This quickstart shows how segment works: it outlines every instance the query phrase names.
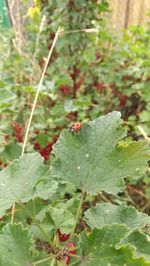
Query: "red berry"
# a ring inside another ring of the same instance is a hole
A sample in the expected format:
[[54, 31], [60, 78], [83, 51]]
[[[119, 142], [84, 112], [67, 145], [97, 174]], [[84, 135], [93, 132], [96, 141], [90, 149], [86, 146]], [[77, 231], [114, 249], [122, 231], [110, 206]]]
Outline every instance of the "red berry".
[[99, 92], [104, 90], [105, 88], [105, 87], [104, 83], [98, 83], [96, 84], [95, 85], [95, 86], [97, 90], [98, 92], [99, 90]]
[[34, 130], [34, 134], [37, 135], [39, 134], [39, 130]]
[[53, 31], [50, 35], [50, 39], [53, 40], [55, 37], [55, 33]]
[[43, 69], [43, 68], [45, 64], [45, 60], [43, 59], [42, 58], [39, 62], [39, 66]]
[[70, 86], [66, 85], [61, 85], [60, 88], [59, 88], [61, 92], [65, 95], [70, 95], [70, 88], [71, 90]]
[[69, 242], [66, 246], [69, 250], [69, 254], [76, 254], [76, 248], [75, 250], [76, 245], [72, 242]]
[[81, 77], [77, 83], [76, 86], [77, 89], [79, 89], [82, 84], [84, 80], [83, 81], [83, 77]]
[[49, 49], [47, 50], [50, 50], [52, 46], [52, 44], [48, 44], [47, 48]]
[[122, 108], [124, 108], [126, 104], [128, 97], [125, 95], [120, 94], [119, 96], [120, 106]]
[[58, 234], [59, 240], [63, 242], [64, 241], [68, 240], [70, 236], [70, 234], [62, 234], [58, 228]]
[[74, 8], [75, 4], [74, 6], [74, 2], [70, 0], [67, 5], [69, 9], [70, 9]]
[[69, 265], [70, 261], [70, 257], [69, 256], [65, 256], [64, 261], [66, 265]]
[[51, 154], [53, 144], [57, 141], [58, 137], [59, 136], [54, 136], [53, 140], [51, 142], [50, 141], [46, 147], [42, 148], [38, 142], [35, 142], [34, 145], [34, 149], [38, 151], [45, 160], [49, 160], [50, 152]]
[[13, 130], [13, 134], [18, 141], [19, 142], [23, 142], [23, 129], [15, 120], [12, 124]]

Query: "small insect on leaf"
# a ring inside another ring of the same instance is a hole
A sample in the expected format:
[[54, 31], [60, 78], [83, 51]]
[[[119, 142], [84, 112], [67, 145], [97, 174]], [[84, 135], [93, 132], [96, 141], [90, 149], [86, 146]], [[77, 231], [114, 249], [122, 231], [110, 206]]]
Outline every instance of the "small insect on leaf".
[[74, 123], [72, 127], [70, 129], [71, 132], [79, 132], [83, 126], [82, 123], [78, 122], [77, 122], [75, 123]]

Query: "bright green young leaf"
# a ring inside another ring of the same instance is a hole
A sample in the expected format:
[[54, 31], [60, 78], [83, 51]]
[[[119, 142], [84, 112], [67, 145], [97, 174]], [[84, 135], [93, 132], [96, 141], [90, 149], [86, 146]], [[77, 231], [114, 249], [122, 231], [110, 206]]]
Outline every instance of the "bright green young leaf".
[[150, 237], [147, 235], [139, 231], [133, 231], [133, 232], [123, 240], [122, 239], [121, 243], [126, 244], [130, 243], [129, 244], [134, 246], [136, 249], [136, 256], [141, 257], [139, 256], [143, 256], [146, 259], [150, 261]]
[[[41, 191], [40, 185], [39, 183], [38, 188], [36, 192], [36, 185], [42, 180], [43, 180], [45, 175], [47, 176], [48, 167], [43, 164], [43, 159], [38, 153], [34, 153], [32, 154], [27, 154], [22, 156], [18, 159], [12, 162], [7, 168], [3, 169], [0, 173], [0, 215], [3, 215], [4, 212], [11, 207], [13, 203], [21, 201], [22, 202], [26, 202], [35, 197], [36, 193], [40, 198], [40, 190], [43, 197], [43, 191]], [[55, 186], [54, 183], [53, 186]], [[46, 193], [48, 193], [47, 190]]]
[[94, 207], [91, 208], [85, 212], [85, 220], [89, 226], [93, 229], [94, 228], [101, 228], [106, 225], [109, 224], [113, 224], [115, 223], [119, 224], [123, 224], [132, 229], [143, 227], [148, 224], [150, 224], [150, 217], [147, 215], [143, 213], [138, 212], [134, 207], [130, 207], [123, 204], [118, 206], [108, 203], [104, 203], [102, 204], [98, 204]]
[[37, 216], [36, 215], [37, 220], [38, 220], [41, 222], [48, 224], [48, 223], [54, 227], [52, 228], [59, 229], [60, 229], [62, 233], [68, 233], [70, 232], [72, 228], [75, 223], [75, 220], [73, 215], [70, 211], [59, 208], [47, 207], [45, 209], [41, 210]]
[[150, 265], [150, 263], [146, 262], [143, 258], [134, 258], [134, 250], [135, 249], [130, 246], [123, 246], [123, 245], [119, 248], [115, 248], [116, 244], [120, 242], [122, 238], [123, 238], [127, 235], [128, 231], [128, 230], [125, 226], [121, 225], [108, 225], [110, 226], [106, 226], [101, 229], [94, 229], [92, 233], [88, 235], [84, 232], [81, 237], [80, 242], [80, 247], [82, 250], [82, 260], [80, 264], [78, 265], [85, 266], [96, 266], [94, 265], [102, 266], [106, 266], [110, 265], [115, 266], [124, 266], [122, 265], [131, 266], [146, 266]]
[[88, 124], [85, 124], [79, 132], [71, 132], [68, 130], [64, 130], [56, 144], [53, 147], [56, 158], [51, 167], [52, 174], [57, 178], [61, 178], [66, 181], [72, 183], [83, 191], [86, 191], [93, 194], [101, 190], [105, 191], [109, 193], [116, 194], [124, 189], [124, 182], [123, 178], [130, 176], [136, 177], [139, 176], [139, 171], [146, 169], [148, 157], [148, 145], [144, 142], [134, 142], [124, 145], [117, 145], [118, 141], [124, 137], [126, 133], [124, 129], [121, 126], [120, 112], [112, 112], [93, 121]]
[[30, 247], [31, 248], [33, 248], [33, 241], [30, 232], [26, 229], [23, 228], [21, 224], [7, 224], [2, 230], [0, 234], [0, 265], [3, 266], [20, 266], [31, 265]]

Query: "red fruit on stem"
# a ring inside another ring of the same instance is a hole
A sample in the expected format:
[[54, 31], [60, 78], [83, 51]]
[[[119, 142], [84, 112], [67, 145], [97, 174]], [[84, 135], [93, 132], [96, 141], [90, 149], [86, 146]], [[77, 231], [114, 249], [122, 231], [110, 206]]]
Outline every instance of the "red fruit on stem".
[[75, 7], [74, 2], [70, 0], [70, 2], [69, 0], [67, 6], [69, 9], [73, 9]]
[[45, 160], [49, 160], [50, 151], [49, 153], [49, 151], [45, 149], [42, 149], [38, 152], [40, 153], [42, 157], [44, 157]]
[[34, 130], [34, 134], [37, 135], [39, 134], [39, 130]]
[[76, 254], [76, 248], [75, 250], [76, 245], [72, 242], [69, 242], [69, 244], [68, 242], [66, 246], [69, 250], [69, 254]]
[[84, 80], [82, 76], [76, 84], [76, 88], [79, 89], [82, 84]]
[[68, 265], [69, 265], [70, 261], [70, 257], [69, 256], [65, 256], [64, 259], [65, 264]]
[[50, 50], [52, 46], [52, 44], [48, 44], [47, 48], [49, 49], [47, 50]]
[[53, 144], [57, 141], [58, 137], [59, 136], [54, 136], [53, 140], [51, 142], [50, 141], [46, 147], [42, 148], [38, 142], [35, 142], [34, 145], [34, 149], [38, 151], [45, 160], [49, 160], [50, 152], [51, 154]]
[[65, 95], [70, 95], [70, 86], [66, 85], [61, 85], [59, 89], [60, 89], [61, 92]]
[[128, 97], [125, 95], [120, 95], [119, 98], [120, 103], [120, 107], [124, 108], [126, 104]]
[[58, 228], [58, 233], [59, 241], [63, 241], [61, 242], [68, 240], [70, 236], [70, 234], [64, 234], [66, 233], [63, 234], [61, 233], [59, 229]]
[[99, 90], [99, 92], [104, 90], [105, 88], [105, 87], [104, 83], [98, 83], [96, 84], [95, 85], [95, 86], [97, 90], [98, 92]]
[[50, 39], [53, 40], [55, 37], [55, 33], [53, 31], [50, 35]]
[[23, 142], [23, 129], [15, 120], [12, 124], [13, 130], [13, 134], [16, 138], [18, 141], [19, 142]]
[[39, 66], [42, 68], [43, 68], [45, 64], [45, 60], [43, 59], [42, 58], [39, 62]]
[[34, 149], [39, 151], [40, 149], [40, 144], [37, 142], [35, 142], [34, 145]]

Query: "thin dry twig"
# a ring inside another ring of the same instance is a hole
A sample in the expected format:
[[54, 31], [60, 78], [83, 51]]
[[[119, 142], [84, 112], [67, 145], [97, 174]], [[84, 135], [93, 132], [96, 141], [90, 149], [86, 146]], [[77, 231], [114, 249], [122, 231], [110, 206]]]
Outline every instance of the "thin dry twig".
[[[38, 87], [33, 104], [31, 112], [27, 126], [27, 127], [24, 140], [22, 150], [22, 155], [23, 155], [25, 150], [28, 138], [30, 128], [32, 120], [36, 106], [38, 98], [43, 82], [46, 71], [47, 68], [52, 54], [54, 48], [56, 43], [61, 30], [60, 26], [57, 31], [51, 48], [47, 57], [46, 61], [41, 77]], [[15, 207], [15, 202], [12, 207], [11, 223], [13, 223], [14, 219]]]
[[35, 109], [38, 97], [43, 83], [44, 78], [46, 71], [48, 65], [54, 48], [60, 32], [61, 31], [60, 27], [59, 27], [56, 33], [52, 46], [50, 50], [47, 58], [46, 61], [41, 77], [38, 87], [35, 97], [31, 112], [28, 123], [25, 135], [22, 151], [22, 154], [24, 154], [25, 148], [26, 146], [29, 133], [29, 131], [31, 124]]
[[138, 128], [140, 132], [146, 141], [147, 140], [149, 143], [150, 141], [150, 137], [148, 137], [145, 131], [142, 127], [138, 125]]
[[88, 29], [83, 29], [77, 30], [67, 31], [61, 30], [61, 34], [63, 35], [66, 34], [77, 33], [81, 32], [90, 33], [98, 33], [99, 32], [98, 29], [94, 28], [90, 28]]
[[35, 61], [39, 45], [40, 41], [40, 37], [41, 33], [43, 30], [45, 24], [46, 18], [46, 17], [47, 16], [43, 15], [41, 23], [39, 28], [39, 32], [38, 32], [36, 40], [34, 53], [32, 59], [32, 66], [31, 77], [30, 82], [32, 85], [33, 79], [35, 68]]

